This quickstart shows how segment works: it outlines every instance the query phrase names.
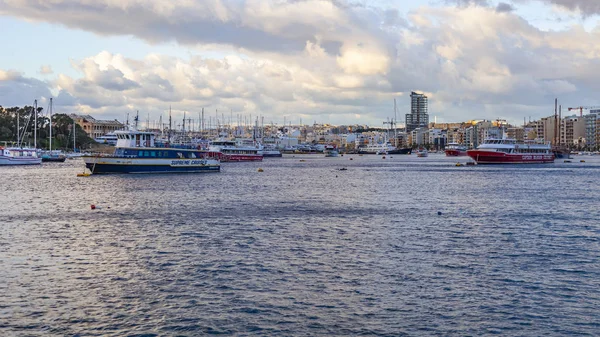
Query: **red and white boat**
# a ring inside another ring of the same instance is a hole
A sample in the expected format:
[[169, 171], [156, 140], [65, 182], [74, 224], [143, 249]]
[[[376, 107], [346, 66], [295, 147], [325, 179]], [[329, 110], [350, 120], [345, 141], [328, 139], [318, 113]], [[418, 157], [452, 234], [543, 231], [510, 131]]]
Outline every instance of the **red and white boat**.
[[216, 140], [211, 142], [208, 148], [210, 154], [216, 155], [222, 162], [231, 162], [254, 161], [263, 161], [263, 155], [261, 150], [258, 146], [246, 145], [238, 145], [236, 141], [230, 140]]
[[457, 143], [448, 143], [445, 148], [445, 152], [446, 156], [453, 156], [451, 157], [460, 156], [467, 156], [467, 147], [461, 144]]
[[550, 143], [543, 143], [531, 141], [520, 143], [513, 139], [489, 139], [475, 149], [467, 151], [468, 156], [472, 158], [477, 164], [502, 164], [553, 163], [555, 158]]

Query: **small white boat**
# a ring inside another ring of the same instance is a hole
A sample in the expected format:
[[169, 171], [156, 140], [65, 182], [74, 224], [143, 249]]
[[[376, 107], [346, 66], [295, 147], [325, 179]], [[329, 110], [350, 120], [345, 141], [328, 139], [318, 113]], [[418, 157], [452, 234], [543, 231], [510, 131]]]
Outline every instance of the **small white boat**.
[[335, 149], [328, 149], [324, 151], [325, 153], [325, 157], [337, 157], [339, 156], [339, 152]]
[[41, 164], [42, 159], [38, 155], [37, 150], [33, 148], [11, 147], [6, 147], [0, 146], [0, 165], [32, 165]]
[[417, 153], [417, 157], [428, 157], [428, 151], [425, 149], [420, 149], [415, 153]]

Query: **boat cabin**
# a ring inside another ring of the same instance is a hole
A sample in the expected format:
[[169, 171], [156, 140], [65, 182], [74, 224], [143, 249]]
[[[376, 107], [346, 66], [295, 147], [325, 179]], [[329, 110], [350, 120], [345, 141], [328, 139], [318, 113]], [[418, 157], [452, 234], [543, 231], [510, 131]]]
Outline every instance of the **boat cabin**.
[[155, 137], [154, 133], [150, 132], [145, 132], [134, 130], [119, 130], [114, 132], [117, 138], [117, 142], [116, 146], [124, 148], [127, 147], [129, 148], [134, 147], [155, 147]]
[[478, 148], [478, 150], [501, 152], [512, 154], [548, 154], [552, 153], [550, 144], [534, 140], [530, 140], [523, 142], [519, 142], [514, 139], [486, 139]]
[[36, 149], [32, 148], [13, 147], [9, 147], [5, 146], [0, 146], [0, 156], [15, 158], [38, 158], [38, 153]]

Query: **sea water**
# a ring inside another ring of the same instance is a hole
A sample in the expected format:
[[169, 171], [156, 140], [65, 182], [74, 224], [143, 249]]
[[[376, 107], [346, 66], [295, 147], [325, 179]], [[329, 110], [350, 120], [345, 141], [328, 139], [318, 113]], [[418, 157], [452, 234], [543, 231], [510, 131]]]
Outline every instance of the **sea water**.
[[586, 156], [544, 165], [456, 166], [468, 162], [468, 157], [448, 158], [439, 153], [425, 158], [402, 155], [387, 156], [349, 155], [329, 159], [321, 155], [287, 155], [283, 158], [267, 158], [261, 163], [223, 163], [221, 173], [193, 174], [76, 176], [85, 165], [79, 160], [25, 167], [0, 167], [0, 336], [79, 336], [167, 335], [195, 336], [209, 334], [303, 336], [362, 335], [385, 336], [416, 335], [597, 335], [600, 330], [600, 157]]

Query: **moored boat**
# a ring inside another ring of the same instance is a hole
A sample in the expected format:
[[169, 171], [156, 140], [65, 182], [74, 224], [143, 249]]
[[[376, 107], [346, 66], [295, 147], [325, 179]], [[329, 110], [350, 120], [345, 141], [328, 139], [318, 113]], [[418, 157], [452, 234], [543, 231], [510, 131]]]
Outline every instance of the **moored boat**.
[[418, 149], [416, 153], [417, 155], [417, 157], [428, 157], [428, 153], [427, 149], [421, 148], [423, 149]]
[[60, 150], [50, 150], [46, 151], [41, 151], [41, 158], [42, 162], [64, 162], [67, 158], [67, 156]]
[[94, 139], [97, 143], [109, 145], [116, 145], [118, 139], [115, 133], [113, 132], [111, 132], [99, 137], [98, 137]]
[[501, 164], [554, 163], [555, 156], [549, 143], [544, 143], [532, 141], [524, 142], [518, 142], [513, 139], [488, 139], [476, 149], [468, 150], [467, 153], [477, 164]]
[[260, 153], [262, 153], [263, 157], [282, 157], [282, 152], [279, 150], [273, 145], [269, 144], [262, 147]]
[[410, 155], [412, 152], [412, 148], [408, 147], [404, 148], [395, 148], [391, 150], [387, 150], [387, 154], [391, 155], [396, 154]]
[[326, 146], [324, 150], [325, 157], [337, 157], [339, 156], [339, 152], [335, 146]]
[[236, 141], [230, 140], [217, 140], [211, 142], [208, 149], [212, 153], [218, 154], [220, 160], [224, 162], [260, 161], [263, 161], [263, 155], [258, 146], [242, 145], [238, 145]]
[[558, 146], [553, 146], [552, 148], [552, 152], [553, 152], [556, 159], [571, 159], [570, 152], [567, 148]]
[[0, 165], [34, 165], [41, 164], [42, 159], [38, 155], [36, 149], [32, 148], [13, 147], [7, 146], [0, 146]]
[[446, 146], [444, 151], [446, 156], [453, 156], [451, 157], [460, 156], [467, 156], [467, 147], [461, 144], [457, 143], [448, 143]]
[[363, 146], [359, 147], [357, 152], [360, 154], [375, 154], [379, 155], [388, 154], [411, 154], [412, 150], [411, 148], [397, 148], [389, 142], [384, 143], [370, 143]]
[[92, 174], [105, 173], [189, 173], [220, 172], [220, 162], [208, 152], [194, 148], [178, 148], [156, 147], [154, 141], [155, 137], [153, 133], [134, 130], [120, 130], [115, 132], [118, 139], [113, 155], [83, 156], [86, 167]]

